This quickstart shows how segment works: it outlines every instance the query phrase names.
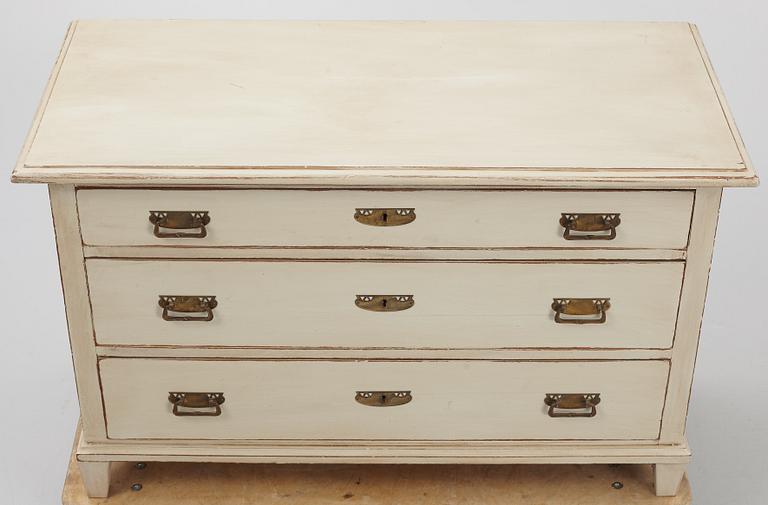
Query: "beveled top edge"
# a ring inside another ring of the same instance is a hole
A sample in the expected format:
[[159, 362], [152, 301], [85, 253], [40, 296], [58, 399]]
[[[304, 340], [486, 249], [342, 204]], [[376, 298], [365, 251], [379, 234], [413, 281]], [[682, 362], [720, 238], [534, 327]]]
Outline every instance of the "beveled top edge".
[[[156, 184], [189, 185], [237, 185], [357, 187], [371, 186], [520, 187], [623, 187], [672, 188], [757, 186], [759, 182], [734, 123], [695, 26], [689, 25], [722, 107], [742, 159], [738, 167], [709, 168], [702, 170], [692, 167], [613, 168], [609, 167], [557, 167], [397, 166], [314, 166], [302, 165], [280, 166], [215, 166], [211, 165], [117, 166], [78, 166], [26, 163], [26, 158], [54, 87], [60, 69], [79, 21], [71, 24], [23, 150], [11, 178], [12, 182], [90, 185], [136, 185], [143, 186]], [[392, 23], [385, 21], [372, 21], [372, 23]], [[100, 21], [85, 21], [92, 24]], [[562, 25], [570, 22], [555, 22]]]

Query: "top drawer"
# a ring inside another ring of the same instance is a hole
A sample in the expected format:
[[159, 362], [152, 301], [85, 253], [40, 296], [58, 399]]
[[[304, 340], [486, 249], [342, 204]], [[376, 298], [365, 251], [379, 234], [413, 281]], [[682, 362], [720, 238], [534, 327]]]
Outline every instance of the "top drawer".
[[682, 249], [686, 247], [693, 202], [693, 191], [554, 191], [532, 190], [483, 191], [291, 190], [80, 189], [77, 194], [83, 240], [86, 245], [110, 246], [133, 245], [170, 246], [321, 247], [486, 248], [538, 247], [545, 248], [625, 248]]

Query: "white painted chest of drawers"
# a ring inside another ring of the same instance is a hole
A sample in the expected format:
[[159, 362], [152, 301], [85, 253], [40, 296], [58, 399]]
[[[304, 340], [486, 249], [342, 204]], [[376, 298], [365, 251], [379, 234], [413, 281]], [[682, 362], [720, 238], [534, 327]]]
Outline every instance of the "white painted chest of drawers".
[[722, 187], [758, 184], [694, 26], [678, 23], [307, 22], [91, 21], [72, 24], [14, 176], [15, 181], [48, 183], [50, 191], [82, 418], [77, 457], [91, 497], [109, 493], [109, 461], [176, 461], [411, 463], [655, 463], [658, 495], [675, 494], [690, 456], [685, 436], [685, 421]]

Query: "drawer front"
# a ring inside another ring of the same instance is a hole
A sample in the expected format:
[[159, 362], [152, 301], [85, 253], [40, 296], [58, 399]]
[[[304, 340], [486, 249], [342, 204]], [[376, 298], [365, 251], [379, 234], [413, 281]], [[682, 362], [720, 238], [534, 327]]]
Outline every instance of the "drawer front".
[[[686, 248], [694, 192], [683, 191], [337, 191], [269, 190], [115, 190], [88, 189], [78, 191], [78, 205], [84, 244], [101, 246], [137, 245], [168, 246], [358, 247], [469, 248], [543, 247], [634, 248], [681, 249]], [[619, 214], [619, 223], [611, 240], [611, 230], [579, 232], [583, 228], [599, 228], [609, 222], [588, 223], [584, 215], [591, 213], [602, 215]], [[569, 223], [571, 241], [564, 238], [563, 213], [582, 215], [581, 221]], [[150, 211], [177, 212], [173, 217], [155, 214], [150, 223]], [[204, 217], [191, 211], [208, 212]], [[177, 233], [186, 236], [174, 238]]]
[[[340, 361], [186, 361], [182, 360], [105, 358], [100, 365], [109, 437], [115, 439], [264, 439], [397, 440], [618, 439], [654, 439], [658, 437], [669, 367], [667, 361], [586, 362], [493, 362], [471, 361], [378, 362]], [[600, 394], [593, 418], [591, 408], [555, 409], [551, 418], [545, 399], [548, 394]], [[169, 393], [220, 393], [216, 398], [195, 404], [191, 396], [174, 395], [178, 415], [174, 415]], [[356, 393], [377, 392], [371, 398], [379, 399], [385, 391], [388, 406], [371, 406], [362, 402], [377, 403]], [[189, 409], [183, 405], [200, 405]]]
[[[97, 344], [137, 345], [386, 348], [511, 348], [516, 347], [667, 348], [672, 346], [683, 270], [683, 262], [560, 263], [350, 262], [216, 261], [189, 261], [88, 259], [86, 263]], [[609, 300], [610, 306], [587, 303], [586, 316], [572, 315], [580, 305], [555, 306], [555, 300]], [[183, 303], [165, 297], [201, 297]], [[214, 296], [215, 308], [205, 305]], [[178, 320], [189, 316], [197, 320]]]

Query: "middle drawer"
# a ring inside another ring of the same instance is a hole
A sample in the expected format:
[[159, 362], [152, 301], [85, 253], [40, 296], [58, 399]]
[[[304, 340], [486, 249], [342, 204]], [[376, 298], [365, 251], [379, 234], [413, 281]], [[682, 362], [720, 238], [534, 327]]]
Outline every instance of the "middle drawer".
[[551, 263], [493, 262], [464, 263], [438, 262], [304, 262], [249, 260], [244, 261], [87, 259], [86, 264], [97, 344], [104, 345], [138, 345], [341, 348], [420, 348], [453, 349], [514, 348], [668, 348], [672, 346], [683, 272], [683, 262], [575, 262]]

